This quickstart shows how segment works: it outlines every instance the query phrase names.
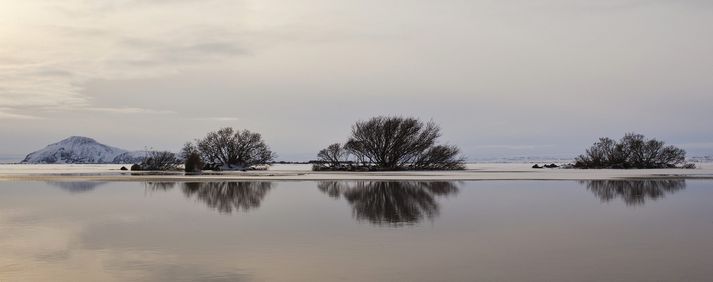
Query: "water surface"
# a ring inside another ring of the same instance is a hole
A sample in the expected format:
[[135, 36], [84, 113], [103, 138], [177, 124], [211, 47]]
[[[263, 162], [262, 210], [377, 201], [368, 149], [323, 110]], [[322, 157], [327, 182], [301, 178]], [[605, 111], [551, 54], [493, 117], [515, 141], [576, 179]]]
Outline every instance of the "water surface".
[[0, 281], [410, 281], [710, 281], [713, 272], [713, 180], [620, 180], [616, 181], [509, 181], [419, 182], [342, 181], [326, 182], [49, 182], [0, 182]]

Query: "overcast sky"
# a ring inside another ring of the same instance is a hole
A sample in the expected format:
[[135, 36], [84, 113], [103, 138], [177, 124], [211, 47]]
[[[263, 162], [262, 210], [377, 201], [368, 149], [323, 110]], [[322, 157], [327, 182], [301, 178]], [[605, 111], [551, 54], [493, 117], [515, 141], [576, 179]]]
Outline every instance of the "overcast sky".
[[376, 115], [404, 115], [432, 119], [443, 126], [442, 142], [459, 145], [471, 159], [505, 156], [569, 156], [579, 153], [599, 136], [619, 137], [631, 130], [684, 147], [692, 155], [713, 154], [713, 1], [705, 0], [393, 0], [262, 0], [250, 1], [228, 0], [0, 0], [0, 155], [23, 155], [71, 135], [89, 136], [107, 144], [131, 150], [147, 147], [176, 150], [185, 142], [226, 125], [260, 132], [282, 160], [309, 160], [323, 146], [345, 139], [353, 122]]

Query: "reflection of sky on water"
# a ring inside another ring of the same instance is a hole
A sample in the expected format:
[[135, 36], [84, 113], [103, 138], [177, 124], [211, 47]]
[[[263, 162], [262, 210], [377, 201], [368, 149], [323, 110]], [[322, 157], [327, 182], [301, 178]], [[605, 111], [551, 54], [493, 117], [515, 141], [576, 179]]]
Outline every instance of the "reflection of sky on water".
[[[487, 280], [527, 281], [620, 280], [633, 281], [666, 280], [704, 281], [713, 275], [708, 263], [713, 259], [713, 231], [710, 181], [688, 180], [663, 182], [605, 182], [539, 181], [396, 182], [366, 181], [310, 182], [250, 182], [223, 182], [196, 184], [165, 182], [109, 182], [85, 193], [68, 193], [53, 183], [31, 182], [0, 182], [0, 279], [11, 281], [352, 281], [394, 280], [403, 281], [458, 281]], [[633, 209], [627, 206], [627, 199], [642, 199], [645, 204]], [[591, 194], [596, 191], [611, 203], [604, 206]], [[409, 228], [378, 228], [382, 226]]]

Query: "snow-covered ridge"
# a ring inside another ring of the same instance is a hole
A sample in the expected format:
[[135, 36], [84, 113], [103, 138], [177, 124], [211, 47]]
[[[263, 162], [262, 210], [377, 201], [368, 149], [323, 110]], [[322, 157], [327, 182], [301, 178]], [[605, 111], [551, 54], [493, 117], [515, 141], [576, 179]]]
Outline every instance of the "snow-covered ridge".
[[79, 136], [72, 136], [56, 143], [51, 144], [44, 148], [29, 154], [25, 158], [21, 163], [68, 164], [93, 164], [116, 163], [133, 163], [139, 161], [141, 157], [145, 156], [145, 152], [134, 152], [102, 144], [91, 138]]

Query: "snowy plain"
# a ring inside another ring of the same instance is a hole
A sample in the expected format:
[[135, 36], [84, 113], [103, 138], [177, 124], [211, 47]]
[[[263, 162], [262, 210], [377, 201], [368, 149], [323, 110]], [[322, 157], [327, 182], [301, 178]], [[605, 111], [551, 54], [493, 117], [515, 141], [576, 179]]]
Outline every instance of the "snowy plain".
[[456, 180], [582, 180], [605, 179], [656, 178], [700, 178], [713, 179], [713, 163], [698, 163], [696, 169], [630, 169], [626, 170], [608, 169], [585, 170], [577, 169], [532, 169], [532, 163], [473, 163], [467, 165], [467, 169], [460, 171], [403, 171], [381, 172], [313, 172], [308, 164], [276, 164], [264, 171], [251, 171], [207, 172], [201, 175], [193, 175], [187, 176], [180, 172], [161, 173], [120, 171], [123, 165], [105, 164], [0, 164], [0, 180], [28, 180], [79, 181], [83, 180], [96, 181], [200, 181], [223, 180], [421, 180], [439, 180], [443, 181]]

